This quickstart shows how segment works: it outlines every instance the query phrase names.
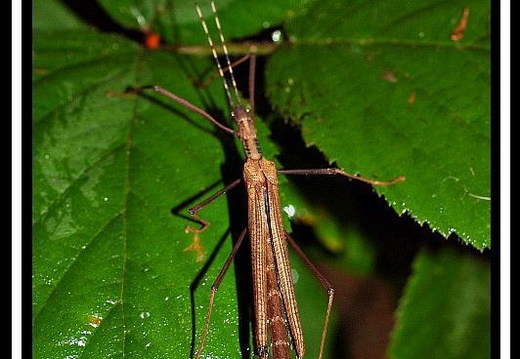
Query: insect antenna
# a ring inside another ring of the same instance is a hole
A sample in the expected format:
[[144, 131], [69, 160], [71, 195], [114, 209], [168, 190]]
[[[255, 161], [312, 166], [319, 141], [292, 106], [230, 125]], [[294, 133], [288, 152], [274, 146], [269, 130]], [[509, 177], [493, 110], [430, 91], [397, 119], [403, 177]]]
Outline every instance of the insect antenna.
[[228, 50], [220, 23], [215, 4], [213, 0], [211, 0], [210, 3], [220, 40], [220, 45], [223, 51], [227, 67], [227, 69], [233, 90], [235, 100], [233, 100], [233, 96], [231, 92], [230, 87], [226, 78], [221, 64], [219, 60], [215, 45], [210, 34], [205, 20], [200, 7], [196, 1], [195, 3], [195, 7], [205, 33], [218, 69], [219, 74], [222, 79], [224, 88], [229, 103], [232, 109], [240, 104], [240, 97], [230, 59]]

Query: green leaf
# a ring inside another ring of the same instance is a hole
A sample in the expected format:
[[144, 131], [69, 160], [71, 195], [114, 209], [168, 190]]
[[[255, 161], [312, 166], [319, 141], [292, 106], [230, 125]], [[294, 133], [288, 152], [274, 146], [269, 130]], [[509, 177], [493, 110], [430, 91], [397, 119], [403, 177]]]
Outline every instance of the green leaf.
[[490, 272], [489, 263], [472, 255], [458, 253], [451, 249], [443, 249], [436, 253], [424, 251], [417, 257], [414, 266], [414, 277], [409, 283], [398, 310], [398, 324], [394, 330], [393, 341], [389, 351], [392, 358], [416, 358], [418, 354], [425, 358], [490, 358]]
[[[404, 5], [400, 2], [372, 1], [343, 2], [333, 0], [314, 3], [305, 16], [296, 18], [286, 27], [293, 46], [283, 49], [270, 58], [266, 75], [269, 98], [276, 109], [299, 122], [306, 143], [316, 146], [346, 171], [379, 180], [387, 180], [403, 174], [407, 181], [388, 187], [375, 187], [399, 213], [407, 212], [420, 223], [425, 223], [445, 236], [455, 233], [466, 242], [479, 249], [490, 248], [490, 113], [489, 4], [476, 1], [441, 3], [422, 1]], [[467, 29], [462, 40], [458, 42], [450, 40], [450, 34], [462, 15], [464, 6], [470, 9]]]
[[[206, 44], [206, 37], [201, 28], [200, 22], [194, 7], [194, 2], [190, 0], [183, 0], [172, 2], [168, 0], [160, 0], [152, 2], [144, 0], [125, 0], [116, 2], [108, 0], [99, 1], [113, 19], [125, 27], [137, 30], [149, 27], [161, 34], [164, 39], [170, 43], [181, 44]], [[267, 4], [253, 0], [223, 0], [216, 4], [219, 17], [221, 24], [225, 24], [224, 33], [228, 40], [239, 37], [250, 36], [272, 26], [279, 24], [284, 20], [293, 16], [300, 7], [310, 1], [293, 0], [271, 1]], [[209, 1], [200, 1], [199, 4], [207, 20], [211, 33], [216, 34], [217, 29], [212, 21], [213, 17]]]
[[[53, 1], [39, 1], [32, 3], [33, 19], [33, 23], [39, 29], [47, 29], [45, 30], [60, 29], [62, 30], [67, 28], [74, 29], [86, 29], [87, 26], [75, 16], [71, 10], [63, 6], [61, 3]], [[56, 21], [56, 17], [60, 19], [60, 21]]]
[[[116, 356], [137, 357], [189, 357], [194, 328], [198, 336], [202, 331], [209, 287], [231, 247], [227, 241], [213, 264], [191, 294], [190, 288], [201, 268], [193, 253], [181, 251], [191, 243], [191, 235], [183, 234], [183, 229], [190, 221], [171, 213], [172, 209], [220, 178], [219, 164], [223, 154], [217, 139], [192, 124], [180, 113], [189, 113], [184, 108], [173, 109], [167, 100], [157, 104], [154, 99], [125, 94], [126, 87], [139, 84], [164, 83], [172, 90], [197, 103], [198, 94], [178, 63], [179, 59], [168, 53], [145, 54], [141, 48], [123, 38], [86, 31], [41, 31], [35, 35], [35, 67], [38, 71], [34, 85], [35, 97], [33, 139], [34, 148], [33, 303], [33, 332], [35, 357], [101, 357]], [[236, 301], [236, 289], [228, 281], [219, 292], [210, 336], [234, 337], [236, 330], [236, 306], [219, 304]], [[220, 200], [203, 212], [212, 223], [210, 236], [204, 238], [206, 259], [228, 228], [224, 201]], [[236, 351], [237, 341], [226, 341], [220, 348], [224, 353]], [[193, 61], [189, 65], [205, 68], [211, 66], [210, 61]], [[219, 102], [218, 106], [225, 107], [221, 91], [216, 83]], [[212, 127], [199, 120], [208, 131]], [[190, 312], [196, 310], [193, 320]]]
[[[137, 17], [144, 15], [146, 24], [155, 25], [168, 44], [195, 45], [195, 55], [183, 55], [181, 50], [148, 51], [126, 37], [126, 32], [102, 33], [61, 2], [42, 0], [34, 8], [33, 201], [33, 349], [35, 358], [166, 357], [190, 357], [202, 336], [210, 287], [232, 248], [229, 238], [230, 218], [235, 231], [245, 222], [234, 223], [236, 205], [221, 197], [198, 213], [212, 224], [201, 236], [205, 257], [202, 263], [196, 261], [197, 253], [182, 250], [190, 244], [194, 236], [183, 232], [186, 225], [198, 225], [190, 220], [185, 209], [201, 201], [230, 181], [228, 165], [240, 173], [241, 149], [225, 135], [217, 135], [209, 122], [181, 106], [148, 91], [138, 95], [126, 89], [138, 86], [159, 85], [223, 119], [229, 112], [219, 81], [200, 89], [193, 84], [213, 71], [203, 33], [191, 5], [180, 2], [156, 2], [158, 8], [149, 7], [150, 2], [102, 2], [109, 17], [124, 29], [145, 31]], [[357, 73], [336, 71], [337, 67], [324, 67], [327, 53], [336, 61], [346, 55], [340, 43], [324, 44], [325, 33], [308, 42], [297, 28], [298, 21], [305, 22], [308, 16], [329, 18], [337, 13], [333, 3], [310, 2], [311, 8], [274, 0], [268, 3], [232, 1], [217, 5], [227, 38], [255, 35], [261, 28], [294, 19], [286, 28], [296, 47], [281, 50], [270, 59], [266, 89], [279, 111], [301, 121], [304, 136], [314, 134], [307, 139], [346, 170], [381, 179], [404, 173], [408, 180], [383, 191], [398, 211], [406, 209], [421, 221], [436, 224], [435, 212], [425, 199], [422, 207], [412, 206], [411, 195], [432, 197], [432, 187], [421, 195], [427, 183], [416, 180], [424, 167], [401, 166], [410, 155], [408, 145], [396, 150], [398, 160], [382, 163], [368, 153], [362, 124], [343, 123], [343, 133], [335, 126], [317, 128], [311, 121], [313, 111], [325, 115], [341, 113], [339, 104], [321, 107], [286, 96], [287, 73], [293, 81], [290, 94], [308, 78], [309, 89], [317, 78], [282, 71], [285, 62], [303, 56], [320, 61], [309, 72], [337, 72], [338, 80], [330, 79], [330, 84], [319, 83], [325, 95], [341, 82], [339, 76], [351, 76], [354, 87], [363, 89], [362, 94], [377, 93], [376, 104], [386, 99], [391, 91], [380, 93], [373, 88], [396, 86], [407, 80], [398, 67], [389, 69], [398, 75], [398, 83], [380, 83], [379, 71], [372, 79]], [[283, 203], [296, 205], [298, 216], [310, 215], [319, 234], [329, 235], [328, 248], [349, 248], [345, 266], [368, 275], [374, 268], [373, 247], [355, 225], [339, 223], [323, 207], [310, 208], [303, 196], [282, 178], [281, 193]], [[240, 357], [237, 302], [246, 289], [239, 284], [244, 266], [231, 266], [216, 296], [204, 357]], [[296, 258], [292, 266], [304, 277], [296, 284], [308, 349], [306, 357], [316, 357], [321, 329], [321, 311], [326, 305], [326, 295], [317, 295], [320, 286]], [[446, 206], [444, 215], [458, 232], [460, 222], [469, 227], [485, 218], [475, 204], [474, 215], [468, 208], [456, 215]], [[470, 93], [485, 108], [489, 102], [479, 96], [480, 87], [467, 85], [456, 97], [450, 90], [440, 102], [461, 101]], [[275, 158], [277, 150], [264, 123], [259, 120], [260, 143], [267, 158]], [[475, 174], [483, 172], [488, 159], [479, 155], [488, 144], [488, 132], [478, 138], [479, 148], [468, 147], [482, 163], [473, 167]], [[421, 119], [436, 106], [420, 103], [420, 89], [410, 86], [418, 92], [415, 104], [411, 108]], [[350, 45], [380, 55], [387, 44], [365, 43], [363, 38]], [[345, 96], [357, 91], [349, 90], [338, 95], [356, 112], [360, 98]], [[383, 103], [367, 107], [379, 117], [382, 108], [402, 116], [399, 109]], [[422, 129], [409, 125], [400, 137], [413, 139], [424, 133]], [[353, 133], [347, 157], [355, 150], [354, 162], [343, 158], [345, 139]], [[424, 138], [412, 148], [417, 154], [424, 152]], [[297, 104], [288, 111], [277, 99]], [[374, 136], [397, 134], [397, 127], [392, 131], [379, 131]], [[455, 11], [447, 30], [451, 29], [460, 15]], [[380, 143], [392, 143], [392, 136], [377, 138]], [[451, 139], [451, 146], [465, 149], [466, 141], [459, 144]], [[185, 17], [176, 9], [191, 9], [192, 14]], [[486, 53], [486, 40], [474, 43]], [[468, 235], [477, 243], [481, 238], [468, 230]], [[378, 156], [386, 156], [386, 149], [375, 148]], [[485, 62], [481, 81], [488, 81]], [[230, 192], [243, 201], [242, 193], [238, 190]], [[249, 48], [238, 43], [233, 51]], [[357, 70], [368, 67], [358, 60]], [[440, 138], [433, 141], [442, 149]], [[468, 55], [463, 45], [459, 52]], [[483, 231], [480, 223], [474, 231]]]

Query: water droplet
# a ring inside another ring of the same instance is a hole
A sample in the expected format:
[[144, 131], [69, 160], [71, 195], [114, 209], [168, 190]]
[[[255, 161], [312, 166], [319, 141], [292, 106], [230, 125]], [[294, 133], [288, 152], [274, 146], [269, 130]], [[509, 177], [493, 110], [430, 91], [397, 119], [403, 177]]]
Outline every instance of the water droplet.
[[86, 345], [86, 337], [80, 337], [77, 341], [77, 345], [83, 347]]
[[284, 212], [288, 215], [289, 218], [292, 218], [295, 214], [296, 210], [294, 206], [292, 205], [288, 205], [284, 207], [283, 208]]
[[75, 346], [85, 347], [86, 346], [87, 338], [84, 336], [78, 337], [80, 338], [72, 337], [66, 338], [61, 340], [59, 343], [60, 346], [66, 345]]
[[293, 281], [294, 284], [296, 284], [299, 278], [299, 274], [295, 269], [291, 269], [291, 274]]
[[280, 30], [276, 30], [271, 34], [271, 38], [274, 43], [277, 43], [281, 41], [282, 39], [282, 32]]
[[47, 276], [46, 275], [43, 279], [44, 284], [49, 285], [49, 286], [52, 285], [53, 281], [52, 278], [51, 278]]
[[150, 312], [141, 312], [139, 315], [139, 316], [141, 319], [145, 319], [149, 317], [150, 317], [151, 313], [150, 315]]
[[422, 31], [421, 30], [418, 34], [419, 38], [424, 38], [425, 37], [425, 33]]

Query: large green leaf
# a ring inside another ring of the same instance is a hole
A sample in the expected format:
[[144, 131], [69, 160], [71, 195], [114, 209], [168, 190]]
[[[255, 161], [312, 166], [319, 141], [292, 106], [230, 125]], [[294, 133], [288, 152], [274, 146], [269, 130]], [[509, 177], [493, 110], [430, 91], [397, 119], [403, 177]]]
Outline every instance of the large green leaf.
[[402, 299], [398, 313], [398, 324], [395, 330], [393, 343], [390, 349], [391, 358], [416, 358], [418, 354], [425, 358], [487, 358], [491, 357], [490, 346], [491, 339], [490, 332], [490, 278], [489, 263], [473, 255], [462, 254], [450, 249], [443, 249], [436, 253], [424, 251], [418, 256], [414, 265], [414, 278], [410, 282], [406, 292]]
[[[177, 59], [169, 54], [157, 52], [143, 59], [139, 48], [127, 42], [106, 36], [69, 33], [72, 43], [78, 39], [84, 52], [80, 62], [61, 67], [35, 82], [35, 98], [46, 96], [50, 99], [35, 106], [34, 147], [35, 189], [34, 212], [34, 278], [35, 352], [42, 357], [79, 354], [96, 357], [105, 352], [115, 354], [185, 357], [189, 355], [192, 323], [189, 285], [200, 269], [194, 255], [181, 252], [190, 243], [190, 236], [182, 234], [182, 228], [190, 222], [179, 216], [172, 216], [171, 210], [220, 177], [218, 159], [223, 157], [218, 140], [199, 142], [200, 135], [212, 136], [200, 131], [185, 130], [194, 125], [181, 118], [173, 120], [170, 106], [152, 106], [151, 101], [123, 95], [126, 86], [135, 85], [137, 76], [145, 83], [170, 82], [172, 90], [196, 102], [197, 93], [177, 64]], [[227, 228], [225, 202], [219, 200], [204, 213], [212, 223], [213, 238], [224, 234]], [[224, 249], [205, 277], [200, 289], [202, 297], [193, 299], [197, 309], [206, 304], [208, 281], [215, 277], [228, 250]], [[52, 36], [37, 39], [36, 50], [43, 60], [47, 54], [58, 50]], [[219, 291], [219, 303], [225, 303], [236, 294], [229, 284]], [[227, 318], [234, 307], [221, 308], [217, 305], [214, 317], [216, 323]], [[99, 318], [108, 323], [95, 332], [90, 318]], [[197, 311], [197, 329], [201, 331], [204, 309]], [[230, 324], [227, 331], [219, 329], [222, 335], [233, 336], [234, 326]], [[61, 46], [69, 40], [61, 34]], [[116, 50], [107, 54], [101, 48]], [[208, 252], [217, 244], [208, 244]], [[141, 67], [150, 70], [137, 72]]]
[[[360, 1], [354, 2], [327, 1], [316, 3], [306, 14], [289, 23], [287, 31], [294, 45], [279, 52], [269, 60], [267, 75], [269, 97], [276, 108], [300, 123], [305, 142], [315, 145], [342, 168], [371, 178], [389, 179], [399, 175], [406, 175], [406, 182], [392, 187], [376, 188], [399, 213], [407, 212], [419, 222], [424, 222], [445, 236], [454, 233], [478, 249], [490, 248], [490, 104], [489, 3], [477, 1], [460, 1], [446, 2], [418, 1], [411, 3], [380, 1]], [[462, 15], [464, 7], [470, 7], [469, 24], [460, 42], [450, 40], [450, 34]]]
[[[157, 13], [157, 28], [169, 43], [203, 45], [205, 40], [190, 2], [165, 2], [158, 12], [145, 1], [102, 2], [108, 18], [120, 25], [118, 34], [95, 31], [78, 19], [97, 19], [62, 6], [62, 2], [43, 0], [34, 5], [33, 214], [33, 349], [35, 358], [166, 357], [189, 357], [202, 335], [209, 288], [231, 249], [228, 233], [230, 217], [233, 231], [241, 230], [234, 201], [220, 198], [199, 213], [212, 224], [201, 236], [205, 252], [204, 263], [196, 262], [196, 252], [183, 252], [194, 236], [183, 232], [185, 225], [194, 225], [184, 213], [187, 207], [201, 201], [222, 186], [221, 177], [227, 182], [239, 175], [241, 151], [229, 137], [215, 135], [211, 124], [182, 107], [152, 93], [136, 94], [124, 91], [129, 87], [158, 84], [207, 110], [227, 113], [225, 98], [217, 80], [206, 88], [195, 88], [194, 83], [213, 69], [207, 48], [195, 47], [203, 56], [182, 55], [185, 49], [149, 51], [123, 36], [128, 29], [142, 31], [141, 14], [149, 24]], [[374, 93], [375, 100], [364, 107], [370, 118], [391, 114], [397, 119], [404, 117], [397, 99], [414, 90], [417, 98], [413, 105], [404, 104], [414, 119], [426, 119], [431, 112], [442, 112], [454, 101], [468, 133], [445, 126], [446, 137], [434, 138], [438, 148], [467, 148], [475, 158], [472, 169], [476, 175], [486, 171], [489, 134], [482, 129], [490, 118], [465, 117], [472, 99], [477, 98], [484, 111], [489, 102], [481, 90], [488, 81], [486, 62], [480, 63], [480, 83], [471, 87], [457, 77], [446, 87], [411, 86], [392, 92], [395, 87], [409, 80], [399, 64], [411, 54], [423, 63], [432, 53], [427, 46], [404, 46], [404, 56], [400, 56], [401, 45], [392, 46], [392, 41], [365, 41], [361, 30], [349, 37], [337, 26], [332, 27], [339, 35], [316, 32], [308, 16], [330, 22], [343, 7], [329, 2], [315, 2], [309, 7], [274, 0], [268, 4], [231, 1], [218, 5], [224, 30], [229, 38], [251, 35], [263, 28], [290, 19], [286, 29], [295, 46], [278, 51], [270, 60], [266, 77], [271, 102], [302, 125], [303, 136], [346, 170], [381, 179], [400, 174], [407, 175], [407, 181], [381, 191], [398, 211], [407, 210], [415, 217], [444, 233], [447, 226], [477, 248], [489, 248], [489, 203], [481, 199], [454, 215], [459, 205], [454, 197], [454, 207], [429, 184], [442, 160], [461, 170], [458, 156], [448, 156], [429, 165], [419, 155], [413, 165], [410, 154], [428, 154], [423, 121], [399, 124], [388, 120], [379, 126], [353, 122], [335, 123], [344, 103], [323, 101], [323, 108], [311, 101], [340, 97], [352, 108], [351, 113], [361, 113], [357, 106]], [[325, 206], [309, 207], [300, 192], [283, 182], [281, 193], [284, 204], [293, 204], [299, 217], [316, 224], [317, 232], [335, 238], [351, 249], [342, 259], [347, 267], [366, 274], [373, 270], [374, 250], [358, 230], [329, 216]], [[236, 277], [233, 265], [218, 292], [204, 355], [208, 357], [239, 357], [239, 346], [248, 339], [238, 339], [237, 299], [244, 291], [244, 263], [238, 264]], [[308, 357], [316, 357], [321, 327], [313, 308], [325, 309], [326, 295], [315, 295], [318, 285], [296, 259], [292, 266], [305, 278], [296, 284], [306, 333]], [[470, 189], [461, 201], [473, 198], [470, 194], [487, 197], [488, 183], [475, 180], [481, 193], [464, 182], [461, 174], [444, 171], [442, 178]], [[265, 157], [275, 158], [276, 150], [262, 121], [258, 122]], [[474, 54], [472, 48], [449, 43], [437, 50], [450, 56], [459, 51], [462, 57]], [[435, 63], [441, 73], [465, 67], [452, 56], [444, 65], [439, 53]], [[379, 144], [392, 143], [397, 135], [405, 145], [376, 148], [366, 133], [369, 127]], [[352, 62], [356, 72], [340, 71], [329, 62]], [[443, 201], [445, 222], [439, 222], [440, 206], [430, 203], [436, 194]], [[362, 16], [351, 24], [353, 30], [375, 23]], [[452, 139], [450, 133], [476, 137], [480, 146], [468, 147], [468, 137]], [[448, 34], [460, 16], [461, 8], [449, 14]], [[395, 74], [397, 82], [381, 81], [381, 69]], [[374, 63], [361, 60], [357, 52], [375, 55]], [[343, 75], [348, 77], [353, 88], [337, 91], [338, 86], [344, 86]], [[429, 88], [437, 101], [420, 101]], [[485, 38], [474, 46], [486, 55]], [[471, 18], [487, 20], [472, 9]], [[323, 94], [314, 92], [313, 83], [323, 89]], [[394, 19], [397, 28], [401, 18], [382, 12]], [[313, 124], [312, 118], [326, 119], [321, 124]], [[308, 24], [307, 35], [303, 35], [302, 23]], [[238, 43], [234, 51], [249, 48]], [[392, 67], [380, 67], [379, 58]], [[366, 69], [376, 72], [373, 77], [367, 76]], [[299, 73], [290, 73], [292, 62]], [[454, 85], [461, 86], [459, 93], [452, 90]], [[481, 123], [476, 131], [470, 124]]]

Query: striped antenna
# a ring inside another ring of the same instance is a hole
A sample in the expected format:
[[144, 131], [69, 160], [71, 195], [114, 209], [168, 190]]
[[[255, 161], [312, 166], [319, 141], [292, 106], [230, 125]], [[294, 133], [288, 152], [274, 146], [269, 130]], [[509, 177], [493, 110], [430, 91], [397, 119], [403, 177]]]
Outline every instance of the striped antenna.
[[213, 0], [211, 0], [210, 3], [215, 20], [216, 25], [220, 39], [220, 43], [226, 59], [227, 67], [236, 99], [236, 104], [233, 99], [228, 83], [224, 75], [223, 69], [219, 61], [216, 49], [210, 34], [205, 20], [200, 7], [195, 0], [195, 7], [210, 46], [220, 75], [223, 81], [223, 85], [230, 105], [233, 108], [240, 103], [240, 98], [236, 82], [230, 60], [228, 51], [223, 33], [218, 16], [215, 4]]

